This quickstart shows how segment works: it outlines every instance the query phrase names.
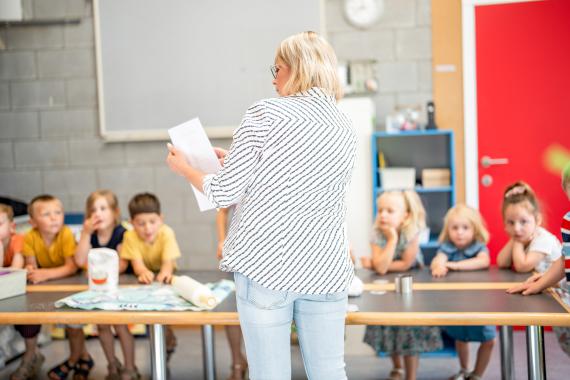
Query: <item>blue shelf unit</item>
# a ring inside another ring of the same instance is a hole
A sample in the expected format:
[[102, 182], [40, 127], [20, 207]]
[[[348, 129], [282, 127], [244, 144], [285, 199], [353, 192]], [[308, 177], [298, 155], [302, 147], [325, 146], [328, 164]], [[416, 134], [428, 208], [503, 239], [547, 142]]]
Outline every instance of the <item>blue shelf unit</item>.
[[[454, 136], [453, 131], [443, 130], [429, 130], [427, 131], [409, 131], [396, 133], [378, 132], [373, 133], [371, 137], [372, 174], [373, 219], [376, 214], [376, 200], [383, 190], [379, 173], [379, 153], [382, 152], [387, 167], [412, 167], [416, 169], [416, 185], [414, 189], [421, 197], [427, 216], [427, 224], [430, 229], [430, 237], [428, 242], [421, 245], [427, 264], [431, 261], [438, 246], [437, 239], [443, 227], [443, 219], [447, 210], [456, 203], [455, 184]], [[450, 186], [424, 188], [421, 183], [421, 173], [424, 168], [445, 168], [450, 170]]]

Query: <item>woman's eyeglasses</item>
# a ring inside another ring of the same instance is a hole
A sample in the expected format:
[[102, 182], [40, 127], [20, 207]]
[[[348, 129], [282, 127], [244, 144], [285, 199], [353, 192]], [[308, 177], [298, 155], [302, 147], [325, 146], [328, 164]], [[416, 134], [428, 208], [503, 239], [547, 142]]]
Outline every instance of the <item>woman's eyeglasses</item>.
[[274, 79], [276, 79], [276, 77], [280, 69], [279, 68], [277, 65], [271, 65], [270, 68], [271, 73]]

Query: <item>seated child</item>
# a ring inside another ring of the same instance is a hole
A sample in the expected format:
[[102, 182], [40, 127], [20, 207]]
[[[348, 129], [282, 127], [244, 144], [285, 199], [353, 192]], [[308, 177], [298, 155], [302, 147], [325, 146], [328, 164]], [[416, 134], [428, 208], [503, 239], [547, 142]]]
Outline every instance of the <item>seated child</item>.
[[[132, 225], [134, 229], [125, 233], [120, 254], [122, 259], [129, 260], [140, 283], [149, 284], [154, 280], [159, 282], [170, 283], [176, 266], [176, 259], [181, 256], [180, 250], [175, 237], [174, 231], [164, 223], [160, 208], [160, 202], [154, 194], [148, 193], [141, 193], [134, 196], [130, 201], [128, 206]], [[176, 339], [171, 327], [166, 326], [165, 332], [166, 340], [167, 358], [170, 358], [176, 347]]]
[[[484, 269], [489, 267], [490, 261], [488, 250], [486, 244], [489, 238], [489, 234], [478, 211], [463, 204], [458, 204], [449, 210], [445, 216], [443, 229], [439, 238], [440, 247], [431, 264], [431, 269], [433, 277], [444, 277], [449, 270], [463, 271]], [[459, 372], [449, 379], [456, 380], [461, 379], [480, 380], [489, 363], [495, 341], [496, 331], [495, 326], [449, 326], [444, 328], [450, 336], [455, 339], [455, 346], [458, 353], [461, 368]], [[468, 370], [469, 362], [469, 342], [481, 342], [477, 355], [475, 367], [472, 372]]]
[[517, 272], [530, 272], [534, 270], [543, 273], [550, 267], [551, 263], [559, 259], [561, 255], [561, 245], [557, 238], [541, 226], [542, 218], [538, 201], [533, 190], [525, 182], [519, 181], [507, 187], [503, 197], [502, 213], [506, 231], [510, 239], [497, 255], [497, 265], [502, 268], [512, 268]]
[[[72, 275], [78, 270], [73, 258], [76, 246], [72, 231], [64, 223], [64, 211], [60, 200], [50, 195], [41, 195], [33, 198], [29, 205], [28, 212], [32, 229], [25, 235], [23, 253], [26, 265], [28, 281], [35, 284]], [[68, 359], [51, 369], [48, 374], [49, 379], [57, 380], [66, 379], [73, 370], [75, 379], [87, 379], [94, 362], [86, 349], [82, 326], [68, 325], [66, 329], [66, 334], [69, 340], [70, 354]], [[37, 374], [44, 357], [37, 351], [37, 338], [41, 325], [33, 326], [16, 326], [26, 341], [26, 350], [20, 366], [13, 375], [13, 379], [29, 378], [31, 373]]]
[[[563, 290], [570, 294], [570, 211], [563, 216], [561, 228], [561, 235], [563, 243], [562, 250], [563, 254], [558, 260], [554, 261], [549, 269], [544, 273], [539, 273], [532, 276], [524, 283], [507, 290], [510, 293], [521, 293], [524, 295], [529, 295], [538, 293], [550, 287], [558, 285], [560, 281], [566, 279]], [[559, 345], [566, 354], [570, 357], [570, 327], [553, 327], [558, 339]], [[565, 167], [562, 173], [562, 189], [570, 201], [570, 161]]]
[[[404, 191], [388, 191], [381, 194], [377, 200], [377, 215], [374, 224], [371, 239], [372, 259], [362, 260], [363, 266], [370, 268], [381, 274], [389, 272], [404, 272], [416, 266], [422, 266], [423, 262], [419, 246], [419, 233], [425, 226], [425, 211], [417, 193], [411, 190]], [[404, 357], [405, 379], [415, 379], [419, 360], [418, 355], [423, 352], [431, 352], [442, 348], [441, 330], [436, 326], [367, 326], [364, 341], [372, 347], [377, 353], [385, 352], [391, 355], [393, 366], [388, 378], [394, 380], [404, 379], [404, 370], [402, 366], [402, 356]]]
[[[109, 248], [120, 252], [124, 234], [126, 230], [120, 223], [120, 211], [117, 198], [114, 193], [108, 190], [99, 190], [90, 194], [87, 200], [85, 218], [78, 245], [75, 254], [75, 262], [80, 267], [86, 268], [88, 263], [88, 253], [91, 248]], [[123, 351], [124, 367], [115, 355], [115, 347], [114, 336], [110, 325], [97, 325], [99, 339], [108, 363], [108, 371], [107, 380], [136, 380], [141, 377], [135, 365], [135, 357], [134, 340], [127, 325], [113, 325]], [[124, 259], [120, 259], [119, 273], [124, 273], [129, 263]]]
[[[244, 354], [241, 349], [243, 338], [241, 328], [238, 324], [237, 326], [225, 326], [226, 335], [230, 348], [232, 358], [231, 373], [230, 377], [226, 380], [241, 380], [245, 379], [248, 365]], [[216, 225], [218, 240], [217, 252], [216, 254], [219, 261], [223, 258], [223, 245], [226, 238], [228, 226], [228, 222], [236, 208], [232, 206], [228, 208], [220, 208], [216, 216]]]
[[23, 242], [24, 240], [23, 235], [17, 234], [16, 235], [13, 210], [11, 206], [0, 203], [0, 262], [3, 267], [20, 268], [24, 268], [24, 259], [22, 254]]

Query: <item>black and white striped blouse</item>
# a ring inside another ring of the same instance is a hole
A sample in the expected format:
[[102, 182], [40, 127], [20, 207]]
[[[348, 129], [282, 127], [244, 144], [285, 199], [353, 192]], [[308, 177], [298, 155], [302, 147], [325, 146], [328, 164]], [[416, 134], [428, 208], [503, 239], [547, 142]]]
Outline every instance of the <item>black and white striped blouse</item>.
[[355, 271], [350, 260], [345, 218], [346, 212], [345, 199], [355, 160], [356, 136], [349, 118], [338, 109], [334, 98], [318, 88], [311, 89], [289, 96], [262, 100], [251, 106], [233, 136], [233, 141], [221, 171], [205, 177], [203, 184], [205, 194], [216, 205], [222, 208], [237, 204], [224, 247], [220, 270], [239, 273], [268, 288], [308, 294], [334, 293], [347, 289]]

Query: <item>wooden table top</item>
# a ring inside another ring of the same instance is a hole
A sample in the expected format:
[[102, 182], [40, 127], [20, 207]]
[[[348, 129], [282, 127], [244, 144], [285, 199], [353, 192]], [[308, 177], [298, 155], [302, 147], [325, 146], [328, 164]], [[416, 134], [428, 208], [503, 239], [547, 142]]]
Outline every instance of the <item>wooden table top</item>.
[[[357, 274], [365, 283], [365, 292], [359, 297], [349, 297], [349, 303], [357, 306], [359, 311], [347, 313], [347, 324], [417, 325], [570, 325], [570, 313], [551, 292], [535, 296], [509, 295], [503, 289], [525, 280], [529, 275], [493, 268], [489, 270], [468, 272], [451, 272], [444, 278], [434, 279], [427, 269], [407, 272], [414, 277], [414, 291], [408, 295], [394, 293], [393, 280], [399, 274], [378, 275], [370, 270], [358, 270]], [[200, 325], [208, 324], [217, 325], [238, 324], [235, 300], [235, 296], [231, 295], [212, 311], [197, 312], [189, 311], [90, 311], [67, 308], [54, 308], [54, 302], [79, 291], [87, 290], [87, 277], [82, 273], [74, 276], [37, 285], [28, 285], [28, 294], [0, 300], [0, 323], [86, 323], [119, 324], [126, 323]], [[223, 278], [232, 279], [232, 274], [215, 271], [181, 271], [177, 274], [188, 275], [201, 282], [214, 282]], [[138, 284], [133, 275], [120, 275], [120, 286], [133, 286]]]

